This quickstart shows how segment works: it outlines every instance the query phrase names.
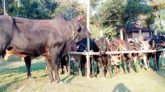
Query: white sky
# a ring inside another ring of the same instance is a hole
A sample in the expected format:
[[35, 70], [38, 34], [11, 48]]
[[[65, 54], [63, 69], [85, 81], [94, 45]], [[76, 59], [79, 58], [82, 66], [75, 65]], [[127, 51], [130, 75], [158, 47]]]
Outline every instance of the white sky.
[[77, 1], [85, 6], [87, 5], [87, 0], [79, 0]]

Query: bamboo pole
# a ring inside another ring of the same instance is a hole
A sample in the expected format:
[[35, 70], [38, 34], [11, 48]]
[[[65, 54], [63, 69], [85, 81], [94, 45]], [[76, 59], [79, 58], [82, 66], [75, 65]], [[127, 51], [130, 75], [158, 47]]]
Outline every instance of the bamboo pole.
[[6, 9], [5, 0], [3, 0], [3, 9], [5, 17], [7, 14], [6, 13]]
[[[89, 18], [90, 14], [90, 0], [87, 0], [87, 28], [89, 32], [90, 30], [90, 16]], [[86, 56], [87, 62], [87, 78], [90, 78], [90, 56], [87, 52]], [[87, 41], [87, 51], [90, 51], [90, 38], [88, 38]]]

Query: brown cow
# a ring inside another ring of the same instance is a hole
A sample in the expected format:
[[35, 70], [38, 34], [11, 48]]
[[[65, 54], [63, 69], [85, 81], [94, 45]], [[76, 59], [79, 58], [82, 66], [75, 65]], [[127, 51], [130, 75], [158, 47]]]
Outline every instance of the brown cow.
[[[72, 19], [71, 21], [67, 21], [62, 18], [56, 18], [48, 20], [31, 20], [23, 18], [14, 18], [7, 16], [0, 16], [0, 55], [4, 57], [5, 51], [6, 49], [11, 50], [18, 54], [19, 55], [23, 55], [27, 56], [25, 61], [29, 64], [27, 64], [28, 71], [30, 71], [31, 57], [36, 57], [42, 55], [44, 55], [47, 59], [47, 63], [49, 72], [49, 76], [52, 83], [54, 80], [52, 72], [54, 69], [55, 73], [55, 78], [58, 84], [60, 80], [58, 72], [58, 68], [59, 60], [63, 56], [67, 54], [71, 47], [71, 43], [75, 41], [78, 41], [85, 37], [89, 37], [90, 35], [85, 25], [81, 21], [76, 19]], [[28, 77], [30, 76], [29, 74]]]

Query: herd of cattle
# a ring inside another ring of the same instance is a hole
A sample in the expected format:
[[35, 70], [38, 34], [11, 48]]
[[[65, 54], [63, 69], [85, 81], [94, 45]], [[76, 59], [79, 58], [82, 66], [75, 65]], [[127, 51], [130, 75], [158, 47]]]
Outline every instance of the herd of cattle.
[[[50, 20], [31, 20], [23, 18], [12, 17], [8, 16], [0, 16], [0, 55], [4, 58], [9, 54], [14, 54], [21, 58], [24, 58], [27, 70], [27, 76], [31, 78], [30, 66], [31, 68], [31, 59], [41, 55], [45, 56], [46, 60], [47, 67], [49, 72], [49, 77], [51, 82], [55, 82], [60, 83], [59, 70], [59, 66], [61, 62], [62, 69], [63, 71], [63, 66], [68, 64], [67, 57], [68, 51], [76, 51], [81, 52], [86, 51], [87, 43], [87, 38], [91, 35], [87, 30], [85, 22], [80, 18], [75, 18], [70, 21], [68, 21], [60, 17], [55, 18]], [[142, 38], [138, 39], [130, 39], [127, 41], [120, 40], [110, 41], [106, 38], [94, 39], [90, 39], [90, 49], [94, 52], [100, 52], [100, 55], [94, 55], [90, 57], [91, 61], [91, 76], [95, 77], [94, 68], [94, 61], [97, 65], [97, 73], [101, 73], [104, 78], [108, 69], [109, 73], [110, 71], [110, 76], [113, 77], [112, 67], [113, 65], [117, 74], [120, 70], [120, 66], [123, 61], [124, 68], [124, 72], [127, 73], [127, 64], [128, 66], [128, 72], [131, 72], [131, 66], [132, 68], [131, 62], [133, 61], [136, 72], [139, 72], [137, 67], [138, 63], [138, 58], [143, 59], [144, 63], [146, 69], [148, 69], [149, 65], [147, 61], [150, 58], [155, 58], [154, 63], [155, 61], [155, 69], [159, 71], [158, 63], [161, 52], [151, 53], [134, 53], [116, 54], [108, 55], [104, 52], [111, 51], [121, 51], [144, 50], [157, 49], [161, 47], [165, 40], [163, 36], [154, 36], [152, 39], [148, 40]], [[85, 56], [81, 55], [73, 55], [71, 60], [75, 60], [78, 62], [79, 74], [82, 75], [83, 67], [86, 71], [86, 60]], [[56, 82], [53, 76], [53, 71], [55, 71], [55, 76]], [[143, 56], [147, 56], [147, 59], [142, 58]], [[72, 68], [74, 67], [72, 64]]]
[[[128, 41], [119, 40], [109, 41], [107, 38], [103, 37], [99, 39], [90, 39], [90, 50], [92, 50], [94, 52], [98, 52], [101, 54], [99, 55], [94, 55], [90, 57], [91, 73], [91, 77], [95, 77], [94, 68], [94, 62], [96, 62], [97, 66], [97, 73], [101, 72], [102, 77], [105, 77], [108, 70], [109, 72], [111, 77], [113, 78], [112, 66], [114, 67], [114, 71], [115, 73], [119, 73], [121, 64], [123, 63], [124, 71], [124, 73], [131, 72], [131, 68], [134, 68], [137, 73], [138, 71], [138, 67], [137, 69], [138, 64], [138, 60], [141, 59], [142, 61], [142, 67], [146, 69], [150, 68], [149, 61], [149, 59], [153, 59], [154, 65], [154, 67], [156, 71], [159, 70], [158, 62], [159, 60], [160, 55], [164, 53], [160, 52], [144, 53], [129, 53], [111, 54], [106, 54], [106, 52], [117, 51], [141, 51], [156, 50], [164, 47], [160, 44], [163, 44], [165, 40], [165, 37], [160, 35], [158, 36], [154, 36], [150, 39], [145, 39], [142, 37], [140, 37], [136, 39], [128, 39]], [[84, 67], [85, 70], [85, 77], [87, 74], [87, 67], [86, 57], [82, 55], [74, 55], [70, 56], [75, 58], [74, 59], [78, 62], [79, 74], [82, 75], [82, 71]], [[75, 46], [72, 46], [73, 50], [78, 52], [82, 52], [87, 50], [87, 38], [83, 38], [82, 40], [75, 44]], [[63, 58], [62, 62], [65, 62]], [[128, 72], [127, 69], [127, 64], [128, 66]], [[63, 65], [65, 63], [62, 63], [62, 67]], [[65, 59], [66, 61], [66, 57], [64, 57]], [[163, 65], [161, 66], [164, 66], [164, 62]], [[146, 56], [146, 58], [143, 57]], [[131, 63], [132, 61], [133, 63], [133, 64]], [[76, 48], [77, 46], [77, 50]]]

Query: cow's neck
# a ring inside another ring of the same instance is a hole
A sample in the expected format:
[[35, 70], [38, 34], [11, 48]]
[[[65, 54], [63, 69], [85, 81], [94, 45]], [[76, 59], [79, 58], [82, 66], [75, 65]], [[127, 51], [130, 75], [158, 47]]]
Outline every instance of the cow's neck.
[[68, 37], [69, 35], [69, 37], [68, 41], [72, 43], [73, 42], [77, 39], [78, 35], [76, 35], [76, 29], [75, 31], [76, 27], [75, 29], [76, 24], [74, 23], [78, 23], [74, 20], [73, 20], [69, 21], [69, 22], [67, 26], [67, 30], [68, 29], [70, 35], [67, 34]]

